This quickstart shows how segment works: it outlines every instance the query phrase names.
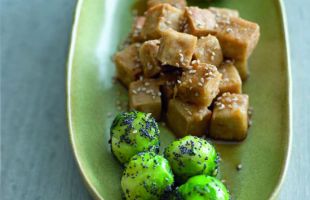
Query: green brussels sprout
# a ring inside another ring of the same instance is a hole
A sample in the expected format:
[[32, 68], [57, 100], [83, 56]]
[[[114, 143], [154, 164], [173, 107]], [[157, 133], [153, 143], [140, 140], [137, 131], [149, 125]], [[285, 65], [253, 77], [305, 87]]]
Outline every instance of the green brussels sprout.
[[142, 152], [132, 157], [125, 169], [122, 176], [121, 183], [122, 189], [127, 200], [135, 199], [152, 200], [160, 199], [162, 195], [170, 191], [172, 186], [174, 182], [174, 177], [172, 171], [168, 162], [163, 156], [158, 155], [153, 152]]
[[229, 200], [230, 196], [228, 191], [223, 183], [219, 180], [213, 177], [204, 175], [200, 175], [192, 177], [186, 182], [186, 183], [180, 186], [177, 190], [177, 199], [182, 200]]
[[216, 151], [214, 147], [209, 143], [205, 140], [194, 136], [187, 136], [173, 142], [165, 148], [164, 153], [165, 158], [168, 160], [175, 175], [179, 182], [185, 182], [189, 177], [202, 174], [215, 176], [217, 174], [218, 162], [218, 156]]
[[132, 156], [140, 152], [149, 151], [157, 153], [159, 152], [160, 141], [159, 140], [159, 131], [158, 126], [154, 118], [150, 116], [150, 114], [134, 111], [131, 112], [126, 112], [118, 114], [114, 120], [110, 129], [111, 139], [111, 148], [113, 153], [118, 160], [123, 164], [128, 162]]

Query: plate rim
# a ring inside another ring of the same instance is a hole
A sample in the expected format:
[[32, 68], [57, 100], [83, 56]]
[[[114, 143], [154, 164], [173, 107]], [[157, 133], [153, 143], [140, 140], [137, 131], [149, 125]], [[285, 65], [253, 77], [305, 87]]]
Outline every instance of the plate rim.
[[[73, 135], [73, 131], [71, 106], [71, 82], [72, 66], [75, 50], [76, 45], [77, 29], [78, 29], [82, 6], [85, 0], [77, 0], [77, 1], [73, 16], [73, 21], [72, 30], [70, 38], [70, 42], [68, 48], [68, 56], [66, 64], [66, 111], [68, 131], [70, 142], [71, 148], [73, 152], [74, 159], [78, 166], [79, 172], [87, 189], [90, 193], [93, 198], [97, 200], [105, 200], [99, 193], [85, 174], [83, 170], [81, 162], [79, 160], [76, 150], [75, 143]], [[285, 154], [285, 160], [281, 170], [280, 177], [269, 199], [273, 200], [277, 199], [286, 176], [288, 168], [291, 155], [291, 149], [293, 137], [292, 132], [292, 79], [291, 72], [290, 49], [289, 36], [287, 26], [287, 21], [285, 5], [283, 0], [275, 0], [276, 3], [278, 3], [278, 7], [281, 15], [281, 22], [284, 39], [285, 55], [285, 62], [287, 66], [287, 82], [288, 106], [288, 137], [287, 146]]]

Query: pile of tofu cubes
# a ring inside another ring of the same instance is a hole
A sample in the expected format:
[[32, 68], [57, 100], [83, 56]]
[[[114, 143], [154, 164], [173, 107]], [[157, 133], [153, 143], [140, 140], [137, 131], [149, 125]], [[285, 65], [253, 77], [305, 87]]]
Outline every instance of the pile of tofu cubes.
[[178, 138], [186, 135], [207, 136], [215, 139], [226, 140], [243, 140], [247, 135], [249, 119], [248, 115], [249, 99], [248, 95], [242, 93], [242, 81], [246, 79], [248, 75], [247, 61], [258, 42], [260, 34], [259, 26], [255, 23], [240, 18], [238, 11], [229, 9], [211, 7], [207, 9], [196, 7], [187, 7], [186, 0], [148, 0], [148, 9], [143, 16], [137, 16], [132, 27], [128, 45], [114, 55], [116, 66], [117, 78], [128, 88], [130, 109], [151, 113], [156, 119], [165, 121]]

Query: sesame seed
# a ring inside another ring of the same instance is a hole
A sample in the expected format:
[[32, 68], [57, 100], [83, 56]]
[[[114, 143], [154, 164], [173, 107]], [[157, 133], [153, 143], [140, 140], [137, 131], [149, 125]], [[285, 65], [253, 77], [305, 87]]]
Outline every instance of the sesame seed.
[[143, 85], [148, 86], [151, 84], [149, 82], [144, 82], [146, 83]]
[[231, 33], [233, 30], [231, 28], [227, 28], [226, 31], [227, 33]]
[[191, 74], [195, 74], [196, 72], [196, 70], [190, 70], [189, 73]]
[[133, 133], [137, 133], [138, 131], [137, 130], [133, 130]]
[[236, 168], [238, 172], [239, 171], [242, 169], [242, 166], [243, 168], [242, 164], [238, 164]]
[[193, 64], [197, 64], [197, 60], [194, 60], [190, 63]]
[[224, 104], [220, 104], [219, 108], [217, 109], [221, 110], [225, 108], [225, 105]]
[[179, 80], [176, 81], [178, 82], [176, 83], [181, 84], [181, 81]]
[[136, 90], [132, 90], [133, 94], [137, 94], [137, 91]]

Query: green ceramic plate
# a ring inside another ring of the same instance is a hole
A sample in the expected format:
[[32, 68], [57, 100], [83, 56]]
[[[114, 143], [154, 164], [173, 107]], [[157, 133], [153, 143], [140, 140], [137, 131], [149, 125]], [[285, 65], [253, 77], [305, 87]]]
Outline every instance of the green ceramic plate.
[[[117, 47], [124, 39], [129, 31], [132, 20], [132, 8], [138, 5], [136, 1], [130, 0], [79, 0], [77, 6], [68, 63], [67, 85], [68, 111], [68, 119], [71, 141], [75, 157], [86, 184], [95, 199], [117, 200], [121, 198], [120, 180], [122, 169], [113, 157], [108, 144], [109, 136], [109, 127], [114, 116], [124, 106], [119, 104], [127, 101], [127, 92], [121, 85], [113, 84], [114, 66], [111, 58]], [[284, 177], [288, 161], [291, 137], [290, 128], [290, 74], [283, 7], [280, 0], [222, 0], [214, 2], [214, 6], [226, 7], [238, 9], [242, 17], [259, 23], [261, 27], [261, 39], [249, 62], [251, 73], [250, 77], [244, 86], [244, 91], [250, 95], [250, 102], [254, 109], [254, 122], [245, 141], [238, 144], [215, 144], [222, 158], [220, 173], [221, 178], [225, 179], [234, 199], [243, 200], [262, 200], [276, 197]], [[169, 130], [162, 125], [161, 130], [162, 144], [163, 148], [173, 137]], [[206, 2], [197, 0], [190, 3], [204, 7], [208, 6]], [[240, 162], [243, 167], [238, 173], [236, 167]]]

